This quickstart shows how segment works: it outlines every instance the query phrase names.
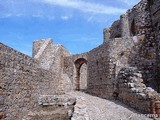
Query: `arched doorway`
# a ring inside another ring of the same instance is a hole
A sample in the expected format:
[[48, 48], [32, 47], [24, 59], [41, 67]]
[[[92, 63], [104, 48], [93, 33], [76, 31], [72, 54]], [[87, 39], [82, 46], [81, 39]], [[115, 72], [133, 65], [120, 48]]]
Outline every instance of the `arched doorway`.
[[82, 65], [80, 69], [80, 90], [84, 90], [87, 89], [87, 64], [85, 63], [83, 64]]
[[86, 81], [81, 80], [83, 79], [83, 75], [86, 75], [83, 70], [86, 70], [87, 68], [86, 69], [87, 65], [87, 60], [83, 58], [80, 58], [75, 61], [76, 71], [76, 80], [75, 85], [76, 83], [75, 87], [76, 85], [76, 90], [78, 90], [78, 92], [81, 88], [81, 84], [84, 84], [82, 86], [84, 87], [82, 89], [86, 87], [84, 86], [88, 83], [83, 83], [88, 81], [84, 80]]

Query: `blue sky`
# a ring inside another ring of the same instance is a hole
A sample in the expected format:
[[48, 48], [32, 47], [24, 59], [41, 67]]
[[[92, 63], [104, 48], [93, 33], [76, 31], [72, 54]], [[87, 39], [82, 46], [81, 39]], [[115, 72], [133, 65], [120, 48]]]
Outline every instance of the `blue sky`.
[[32, 44], [33, 40], [43, 39], [48, 38], [53, 38], [53, 43], [58, 44], [62, 44], [66, 48], [73, 54], [82, 53], [90, 50], [96, 47], [101, 44], [102, 44], [103, 40], [103, 29], [110, 26], [112, 22], [118, 19], [121, 14], [125, 13], [126, 10], [130, 8], [141, 0], [0, 0], [0, 42], [1, 42], [21, 52], [31, 56], [32, 54]]

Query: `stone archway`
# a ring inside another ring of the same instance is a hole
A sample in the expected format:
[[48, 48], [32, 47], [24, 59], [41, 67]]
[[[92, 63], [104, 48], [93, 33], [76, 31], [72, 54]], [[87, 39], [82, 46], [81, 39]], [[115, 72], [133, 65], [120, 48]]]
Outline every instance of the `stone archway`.
[[76, 90], [80, 91], [78, 90], [82, 89], [80, 87], [80, 79], [81, 75], [80, 77], [81, 73], [80, 71], [83, 64], [85, 64], [87, 65], [87, 60], [83, 58], [81, 58], [77, 59], [74, 63], [75, 63], [76, 71], [76, 83], [75, 81]]

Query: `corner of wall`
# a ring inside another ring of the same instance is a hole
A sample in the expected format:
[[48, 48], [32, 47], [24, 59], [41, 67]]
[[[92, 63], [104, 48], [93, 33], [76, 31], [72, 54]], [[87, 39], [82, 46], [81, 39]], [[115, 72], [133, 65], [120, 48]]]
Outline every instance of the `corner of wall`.
[[[33, 47], [32, 56], [34, 59], [40, 50], [41, 49], [43, 48], [44, 51], [45, 47], [47, 47], [48, 44], [52, 44], [53, 42], [54, 41], [50, 38], [46, 39], [42, 39], [33, 41]], [[42, 49], [41, 52], [43, 52]]]
[[109, 40], [110, 36], [110, 28], [105, 28], [103, 31], [103, 43], [105, 43]]

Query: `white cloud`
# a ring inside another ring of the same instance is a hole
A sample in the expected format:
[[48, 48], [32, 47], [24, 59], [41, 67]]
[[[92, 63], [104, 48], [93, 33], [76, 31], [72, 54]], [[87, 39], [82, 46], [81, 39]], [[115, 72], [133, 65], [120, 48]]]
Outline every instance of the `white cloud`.
[[140, 0], [117, 0], [119, 1], [128, 5], [128, 6], [132, 6], [138, 3]]
[[67, 20], [71, 17], [67, 16], [61, 16], [61, 19], [63, 20]]
[[100, 4], [88, 2], [80, 0], [44, 0], [41, 2], [47, 3], [53, 5], [61, 6], [62, 7], [66, 7], [79, 10], [83, 12], [98, 14], [114, 14], [123, 13], [127, 10], [118, 8], [115, 7], [107, 6]]
[[53, 16], [48, 16], [46, 17], [50, 20], [54, 20], [56, 18]]
[[1, 18], [8, 18], [14, 16], [18, 17], [25, 16], [23, 14], [19, 14], [19, 13], [13, 15], [12, 13], [8, 13], [6, 14], [2, 14], [0, 17]]
[[32, 17], [37, 18], [47, 18], [49, 20], [54, 20], [55, 18], [55, 16], [51, 15], [38, 14], [33, 14]]
[[89, 22], [93, 20], [93, 16], [90, 16], [87, 21]]
[[38, 18], [42, 18], [43, 16], [39, 14], [33, 14], [32, 17]]
[[0, 18], [7, 18], [12, 16], [12, 14], [3, 14], [5, 15], [1, 15]]

